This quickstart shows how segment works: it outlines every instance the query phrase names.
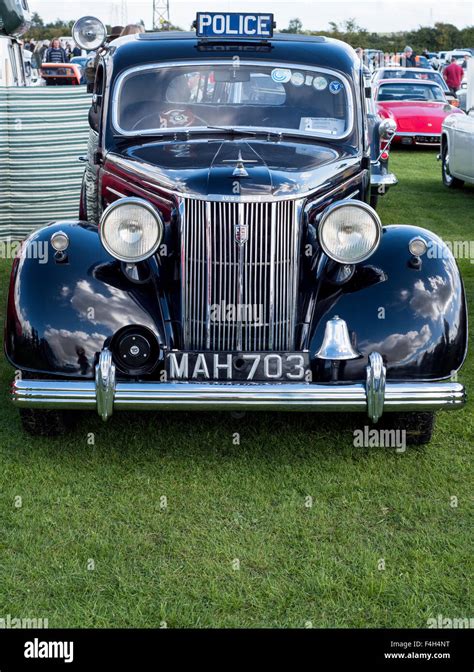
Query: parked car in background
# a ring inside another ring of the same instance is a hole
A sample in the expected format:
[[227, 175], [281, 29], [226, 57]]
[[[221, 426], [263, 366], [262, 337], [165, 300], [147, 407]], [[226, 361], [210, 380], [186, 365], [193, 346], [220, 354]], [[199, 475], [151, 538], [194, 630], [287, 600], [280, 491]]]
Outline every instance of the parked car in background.
[[442, 175], [443, 183], [449, 188], [461, 187], [466, 182], [474, 184], [474, 62], [469, 64], [467, 75], [466, 102], [467, 114], [459, 115], [450, 115], [446, 117], [442, 125], [441, 150], [438, 157], [442, 162]]
[[438, 52], [438, 56], [439, 66], [442, 67], [446, 62], [446, 54], [449, 52], [446, 50], [442, 51], [440, 51]]
[[459, 103], [459, 107], [462, 111], [467, 112], [468, 109], [467, 104], [467, 88], [463, 87], [456, 92], [456, 95]]
[[445, 64], [449, 64], [454, 57], [458, 63], [461, 64], [463, 63], [467, 55], [468, 58], [472, 56], [471, 52], [468, 50], [454, 50], [450, 51], [447, 51], [445, 55]]
[[459, 106], [457, 98], [451, 92], [446, 82], [441, 73], [431, 68], [406, 68], [390, 66], [378, 69], [373, 73], [372, 80], [373, 84], [376, 84], [382, 80], [391, 79], [406, 79], [426, 81], [432, 81], [440, 85], [444, 92], [448, 101], [455, 107]]
[[73, 57], [71, 58], [70, 63], [77, 65], [80, 69], [81, 75], [80, 84], [86, 84], [86, 80], [85, 73], [86, 64], [90, 57], [88, 56], [76, 56], [78, 57]]
[[381, 120], [374, 97], [374, 91], [371, 80], [371, 73], [365, 65], [363, 69], [364, 75], [365, 93], [368, 127], [371, 151], [371, 182], [370, 205], [376, 209], [379, 197], [384, 194], [391, 186], [395, 186], [398, 182], [397, 177], [389, 170], [389, 152], [390, 146], [395, 130], [395, 126], [392, 127], [392, 132], [388, 138], [383, 136], [380, 132], [380, 124]]
[[461, 110], [450, 105], [441, 86], [434, 82], [429, 81], [392, 79], [393, 80], [382, 80], [375, 86], [375, 99], [377, 103], [379, 114], [384, 118], [391, 118], [398, 124], [394, 142], [409, 145], [438, 145], [440, 142], [442, 121], [451, 113], [464, 114]]
[[[5, 335], [5, 354], [17, 372], [11, 390], [26, 430], [34, 434], [67, 432], [67, 421], [79, 410], [96, 411], [104, 421], [119, 411], [307, 411], [362, 412], [378, 425], [405, 430], [407, 443], [426, 443], [431, 437], [436, 409], [459, 409], [465, 402], [464, 386], [452, 376], [463, 363], [467, 346], [467, 314], [463, 285], [453, 254], [437, 236], [426, 229], [408, 225], [384, 226], [368, 202], [371, 191], [371, 156], [362, 64], [349, 44], [322, 36], [273, 33], [273, 14], [198, 13], [195, 33], [158, 32], [129, 36], [100, 51], [89, 118], [91, 133], [78, 220], [58, 221], [40, 229], [27, 240], [13, 263]], [[106, 29], [88, 16], [74, 28], [79, 45], [100, 48], [106, 39]], [[387, 139], [395, 132], [392, 119], [377, 120], [379, 137]], [[30, 248], [40, 245], [51, 251], [45, 264], [38, 264]], [[380, 306], [389, 306], [388, 319], [380, 319]], [[435, 245], [438, 254], [426, 254]]]
[[423, 68], [432, 68], [429, 58], [423, 55], [416, 55], [415, 57], [416, 67]]
[[72, 63], [43, 63], [40, 70], [41, 76], [44, 80], [47, 86], [58, 85], [79, 85], [81, 82], [82, 73], [79, 65]]

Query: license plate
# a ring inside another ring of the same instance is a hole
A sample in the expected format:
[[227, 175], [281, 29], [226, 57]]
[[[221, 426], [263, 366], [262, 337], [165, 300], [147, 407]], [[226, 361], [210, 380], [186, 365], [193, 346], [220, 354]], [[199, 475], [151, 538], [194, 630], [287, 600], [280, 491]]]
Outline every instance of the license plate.
[[181, 380], [204, 381], [209, 380], [232, 381], [263, 381], [276, 382], [280, 381], [293, 382], [310, 380], [310, 371], [309, 354], [305, 352], [294, 352], [284, 353], [266, 352], [256, 353], [194, 352], [172, 351], [167, 354], [165, 359], [167, 380]]
[[438, 136], [415, 136], [415, 142], [419, 143], [420, 144], [436, 144], [440, 143], [440, 137]]

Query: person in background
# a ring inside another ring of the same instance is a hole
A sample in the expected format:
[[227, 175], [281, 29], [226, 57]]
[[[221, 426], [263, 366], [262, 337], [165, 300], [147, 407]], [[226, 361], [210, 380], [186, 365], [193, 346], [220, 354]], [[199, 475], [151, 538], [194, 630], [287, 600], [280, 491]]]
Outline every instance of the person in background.
[[121, 36], [122, 32], [125, 28], [122, 26], [113, 26], [107, 40], [107, 43], [109, 43]]
[[125, 26], [120, 34], [121, 37], [127, 35], [138, 34], [146, 32], [142, 24], [127, 24], [129, 25]]
[[42, 62], [44, 61], [46, 53], [49, 47], [48, 43], [45, 39], [43, 42], [42, 40], [41, 46], [39, 50], [41, 55]]
[[465, 54], [464, 59], [461, 65], [464, 71], [465, 70], [467, 69], [469, 61], [471, 57], [471, 55], [469, 54]]
[[456, 95], [457, 90], [460, 88], [461, 84], [464, 74], [462, 67], [457, 63], [455, 58], [453, 56], [449, 65], [445, 68], [443, 72], [443, 76], [452, 94]]
[[45, 62], [50, 63], [67, 63], [69, 60], [66, 53], [65, 49], [61, 47], [59, 39], [54, 38], [49, 49], [47, 49], [45, 56]]
[[362, 64], [362, 68], [363, 70], [364, 76], [369, 77], [370, 77], [370, 71], [366, 64], [365, 63], [364, 53], [364, 49], [359, 47], [355, 49], [355, 51]]
[[440, 66], [440, 62], [437, 56], [433, 56], [430, 60], [430, 64], [434, 70], [439, 70]]
[[42, 63], [44, 59], [44, 55], [46, 50], [45, 43], [42, 41], [38, 41], [32, 54], [31, 62], [33, 68], [38, 69], [40, 68]]
[[72, 56], [72, 44], [69, 42], [67, 42], [65, 46], [65, 51], [69, 61], [70, 60]]
[[76, 45], [75, 45], [73, 49], [72, 50], [72, 57], [79, 57], [82, 55], [82, 51], [80, 47]]
[[404, 50], [402, 58], [402, 62], [401, 64], [405, 67], [416, 67], [416, 56], [413, 50], [410, 46], [406, 46]]

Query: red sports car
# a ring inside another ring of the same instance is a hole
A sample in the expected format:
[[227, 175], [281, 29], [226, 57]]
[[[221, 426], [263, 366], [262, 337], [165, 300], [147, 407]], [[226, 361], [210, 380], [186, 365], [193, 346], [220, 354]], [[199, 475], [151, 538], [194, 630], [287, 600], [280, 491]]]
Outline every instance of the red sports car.
[[460, 110], [450, 105], [446, 98], [445, 94], [439, 85], [432, 81], [390, 79], [381, 81], [376, 85], [375, 97], [379, 115], [383, 118], [391, 118], [398, 124], [394, 142], [410, 145], [440, 145], [442, 123], [447, 116], [453, 113], [465, 114]]

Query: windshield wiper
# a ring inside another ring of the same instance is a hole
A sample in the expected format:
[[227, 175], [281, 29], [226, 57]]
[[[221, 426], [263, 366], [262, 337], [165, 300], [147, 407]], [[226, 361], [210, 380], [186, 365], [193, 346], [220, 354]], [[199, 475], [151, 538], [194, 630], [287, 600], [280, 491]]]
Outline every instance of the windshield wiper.
[[289, 131], [285, 131], [274, 129], [270, 129], [260, 128], [256, 130], [245, 130], [241, 128], [236, 128], [216, 126], [208, 126], [205, 128], [212, 130], [220, 130], [228, 133], [232, 135], [240, 135], [262, 136], [266, 137], [268, 141], [274, 140], [278, 142], [279, 141], [286, 137], [296, 137], [305, 139], [305, 137], [297, 133], [294, 134]]
[[241, 129], [229, 127], [221, 126], [207, 126], [206, 128], [210, 130], [216, 130], [228, 133], [232, 135], [247, 135], [256, 136], [258, 132], [254, 131]]

